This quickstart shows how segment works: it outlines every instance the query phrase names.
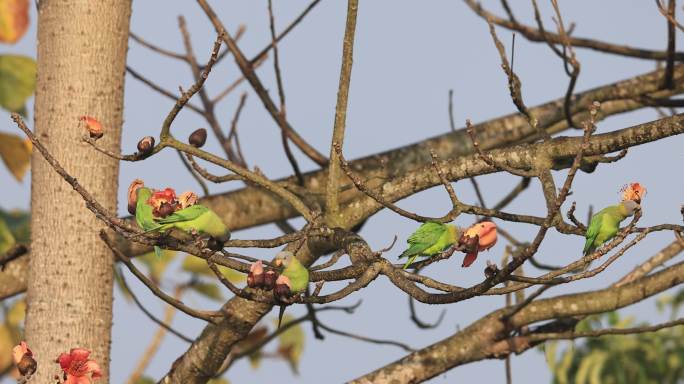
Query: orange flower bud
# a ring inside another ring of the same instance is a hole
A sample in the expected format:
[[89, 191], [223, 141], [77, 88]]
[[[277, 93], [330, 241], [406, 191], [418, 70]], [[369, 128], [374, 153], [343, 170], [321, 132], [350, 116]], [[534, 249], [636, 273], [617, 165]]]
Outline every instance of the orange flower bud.
[[84, 122], [86, 129], [89, 133], [90, 137], [96, 140], [103, 136], [103, 128], [100, 122], [94, 118], [89, 116], [80, 116], [79, 120]]

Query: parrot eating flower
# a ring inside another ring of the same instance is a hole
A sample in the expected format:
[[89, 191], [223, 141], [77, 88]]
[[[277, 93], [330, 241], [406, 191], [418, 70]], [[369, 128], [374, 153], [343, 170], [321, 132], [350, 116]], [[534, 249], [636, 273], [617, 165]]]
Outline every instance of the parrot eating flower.
[[414, 262], [418, 256], [433, 256], [439, 254], [449, 247], [456, 243], [459, 238], [459, 229], [454, 225], [435, 222], [425, 222], [412, 234], [408, 237], [407, 242], [409, 246], [399, 257], [399, 259], [406, 257], [409, 258], [402, 268], [405, 269]]
[[[309, 271], [295, 256], [292, 252], [286, 251], [277, 253], [274, 262], [275, 267], [283, 269], [275, 283], [274, 293], [281, 301], [288, 298], [293, 295], [297, 295], [306, 291], [309, 281]], [[278, 329], [280, 326], [285, 309], [285, 305], [281, 305], [278, 318]]]
[[[177, 200], [174, 189], [168, 188], [161, 191], [155, 191], [144, 186], [143, 180], [136, 179], [130, 184], [128, 192], [128, 209], [131, 214], [135, 214], [136, 222], [145, 232], [156, 231], [164, 231], [174, 228], [193, 234], [206, 235], [210, 237], [209, 245], [212, 250], [219, 250], [223, 248], [223, 244], [230, 239], [230, 232], [218, 215], [204, 205], [196, 204], [197, 196], [192, 192], [185, 192]], [[155, 253], [160, 256], [160, 248], [155, 245]]]
[[492, 248], [497, 243], [497, 227], [492, 221], [484, 221], [475, 224], [468, 228], [463, 234], [459, 240], [459, 246], [461, 246], [466, 254], [463, 260], [462, 265], [463, 268], [470, 266], [477, 258], [479, 252]]
[[631, 199], [623, 201], [619, 204], [607, 207], [595, 214], [591, 219], [586, 234], [586, 241], [582, 254], [587, 255], [593, 252], [598, 247], [612, 238], [618, 233], [620, 222], [633, 215], [640, 208], [639, 203]]

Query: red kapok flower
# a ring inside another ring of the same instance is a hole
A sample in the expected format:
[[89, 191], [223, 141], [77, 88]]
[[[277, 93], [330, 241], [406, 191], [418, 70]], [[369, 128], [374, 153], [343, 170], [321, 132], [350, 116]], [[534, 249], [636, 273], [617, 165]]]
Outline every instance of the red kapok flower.
[[91, 384], [91, 379], [96, 380], [102, 376], [99, 366], [94, 360], [89, 360], [90, 351], [82, 348], [75, 348], [70, 350], [70, 353], [63, 353], [58, 357], [57, 361], [67, 378], [64, 384]]
[[[158, 217], [162, 215], [160, 209], [163, 204], [169, 205], [175, 209], [176, 204], [177, 204], [175, 191], [171, 188], [167, 188], [160, 191], [154, 191], [151, 197], [147, 200], [147, 204], [153, 207], [153, 214]], [[172, 210], [168, 212], [167, 211], [167, 215], [173, 212]]]
[[635, 182], [626, 185], [621, 188], [620, 192], [622, 192], [622, 201], [632, 200], [640, 204], [641, 200], [645, 195], [647, 191], [645, 187], [643, 187], [639, 182]]

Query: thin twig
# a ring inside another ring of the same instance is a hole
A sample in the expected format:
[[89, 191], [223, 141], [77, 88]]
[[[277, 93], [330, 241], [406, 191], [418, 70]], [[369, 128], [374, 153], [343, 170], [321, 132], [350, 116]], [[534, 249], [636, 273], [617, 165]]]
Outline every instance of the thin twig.
[[446, 309], [442, 310], [437, 320], [432, 323], [428, 323], [424, 322], [417, 316], [417, 312], [415, 307], [414, 300], [411, 296], [408, 296], [410, 314], [410, 318], [417, 327], [421, 329], [432, 329], [436, 328], [440, 325], [444, 318], [446, 314]]
[[[570, 37], [570, 42], [573, 47], [586, 48], [605, 53], [650, 60], [665, 60], [667, 56], [667, 51], [657, 51], [607, 43], [603, 41], [583, 38]], [[556, 34], [548, 33], [544, 37], [537, 29], [499, 17], [488, 11], [483, 8], [480, 2], [476, 0], [464, 0], [465, 3], [476, 13], [481, 17], [489, 20], [496, 25], [521, 33], [524, 37], [531, 41], [540, 42], [552, 41], [555, 44], [563, 45], [563, 42], [560, 36]], [[675, 58], [678, 62], [684, 60], [684, 52], [676, 52]]]
[[157, 324], [182, 340], [188, 343], [192, 343], [193, 339], [186, 336], [172, 328], [168, 323], [170, 323], [170, 320], [162, 320], [158, 318], [147, 309], [138, 298], [128, 285], [128, 284], [122, 270], [118, 268], [116, 273], [117, 273], [120, 279], [122, 286], [126, 290], [140, 310], [151, 320]]
[[[668, 23], [667, 21], [668, 38], [667, 55], [664, 79], [664, 87], [671, 90], [674, 86], [674, 61], [676, 45], [676, 37], [675, 33], [676, 17], [675, 11], [676, 7], [676, 0], [669, 0], [668, 3], [667, 15]], [[661, 0], [657, 0], [659, 6]]]
[[195, 180], [197, 181], [201, 188], [203, 192], [203, 196], [205, 197], [209, 195], [209, 191], [207, 185], [197, 173], [197, 171], [191, 166], [183, 155], [181, 151], [176, 151], [181, 161], [184, 166]]
[[288, 136], [297, 146], [304, 153], [316, 163], [321, 166], [326, 166], [329, 160], [305, 141], [280, 114], [278, 109], [271, 98], [255, 72], [251, 62], [245, 56], [238, 46], [236, 42], [228, 32], [216, 14], [206, 0], [196, 0], [212, 23], [216, 31], [222, 34], [223, 39], [234, 58], [243, 75], [250, 83], [266, 109], [282, 130], [285, 130]]
[[104, 231], [100, 231], [100, 237], [114, 254], [129, 270], [132, 273], [155, 295], [170, 305], [173, 306], [182, 312], [192, 317], [204, 320], [210, 323], [218, 323], [219, 319], [223, 317], [223, 313], [216, 311], [206, 311], [193, 309], [165, 293], [132, 263], [132, 261], [117, 248], [114, 243]]
[[130, 31], [129, 35], [133, 40], [145, 47], [149, 49], [158, 54], [179, 60], [186, 61], [186, 56], [177, 53], [160, 47], [149, 42], [140, 37], [134, 33]]
[[519, 336], [530, 341], [557, 340], [573, 340], [578, 338], [591, 337], [597, 337], [609, 335], [626, 335], [642, 333], [655, 332], [664, 329], [684, 325], [684, 317], [676, 320], [655, 325], [627, 328], [612, 328], [589, 331], [581, 332], [544, 333], [534, 333], [527, 335]]
[[[143, 351], [137, 364], [130, 375], [127, 384], [136, 384], [148, 366], [152, 359], [157, 353], [166, 333], [169, 328], [165, 326], [160, 326], [153, 336], [151, 341], [147, 348]], [[176, 308], [170, 305], [166, 307], [165, 314], [164, 323], [170, 323], [175, 315]], [[183, 287], [177, 287], [174, 294], [174, 298], [179, 299], [183, 291]]]
[[361, 341], [367, 342], [372, 344], [385, 345], [390, 345], [398, 347], [408, 352], [413, 352], [416, 350], [406, 344], [392, 340], [378, 339], [359, 335], [352, 333], [339, 330], [330, 327], [322, 323], [318, 325], [323, 329], [331, 333], [341, 336], [350, 338]]
[[[164, 89], [163, 88], [140, 74], [131, 67], [126, 65], [126, 71], [136, 79], [147, 85], [147, 86], [170, 99], [176, 101], [179, 96], [174, 94], [171, 92]], [[187, 103], [186, 107], [195, 112], [201, 115], [205, 112], [204, 111], [191, 103]]]

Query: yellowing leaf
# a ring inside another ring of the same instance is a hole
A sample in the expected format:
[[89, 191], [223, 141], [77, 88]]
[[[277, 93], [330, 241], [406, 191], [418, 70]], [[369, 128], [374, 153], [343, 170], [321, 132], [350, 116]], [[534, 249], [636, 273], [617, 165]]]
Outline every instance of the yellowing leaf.
[[218, 286], [214, 283], [194, 282], [190, 287], [190, 288], [203, 295], [211, 299], [219, 301], [223, 301], [223, 297]]
[[0, 219], [4, 220], [16, 241], [20, 243], [28, 243], [30, 240], [30, 214], [26, 211], [19, 210], [5, 211], [0, 208]]
[[[294, 374], [298, 374], [298, 365], [304, 348], [305, 338], [304, 332], [300, 324], [297, 324], [279, 335], [279, 342], [278, 353], [289, 362], [291, 368]], [[284, 315], [282, 321], [282, 326], [284, 326], [295, 319], [292, 316]], [[274, 325], [277, 326], [277, 319], [274, 319]]]
[[0, 42], [9, 43], [14, 43], [20, 39], [25, 33], [29, 24], [29, 0], [0, 0]]
[[13, 364], [12, 359], [12, 353], [5, 353], [4, 351], [11, 351], [15, 344], [13, 339], [12, 334], [8, 327], [4, 325], [0, 325], [0, 349], [4, 352], [0, 354], [0, 372], [3, 372], [9, 368]]
[[[205, 260], [201, 258], [192, 255], [188, 255], [184, 260], [181, 267], [184, 270], [188, 272], [200, 275], [215, 277], [215, 275], [208, 266]], [[232, 283], [237, 284], [245, 281], [246, 277], [245, 275], [232, 269], [217, 264], [217, 266], [220, 272]]]
[[152, 280], [157, 283], [161, 281], [162, 276], [168, 266], [168, 264], [172, 261], [176, 254], [176, 251], [168, 250], [161, 250], [161, 257], [157, 257], [154, 252], [150, 252], [143, 255], [137, 258], [148, 267], [149, 275]]
[[257, 351], [248, 355], [248, 358], [251, 368], [255, 370], [259, 368], [262, 360], [262, 355], [261, 351]]
[[23, 298], [15, 302], [9, 310], [6, 315], [6, 320], [9, 325], [14, 327], [18, 327], [23, 321], [25, 317], [26, 309], [26, 302]]
[[206, 383], [209, 384], [230, 384], [230, 383], [227, 379], [221, 378], [219, 379], [211, 379]]
[[31, 58], [26, 56], [12, 55], [0, 55], [0, 107], [15, 112], [25, 115], [25, 101], [34, 93], [36, 81], [36, 62]]
[[15, 244], [15, 240], [8, 226], [4, 220], [0, 217], [0, 255], [5, 254]]
[[[0, 132], [0, 157], [17, 181], [21, 181], [29, 168], [30, 162], [31, 148], [17, 135]], [[2, 83], [0, 78], [0, 93], [2, 92]], [[0, 94], [0, 104], [1, 102], [2, 95]]]

